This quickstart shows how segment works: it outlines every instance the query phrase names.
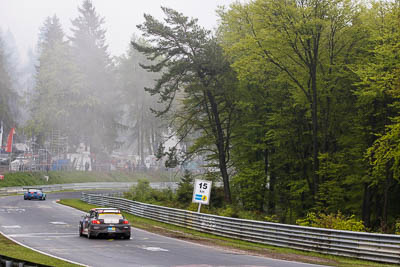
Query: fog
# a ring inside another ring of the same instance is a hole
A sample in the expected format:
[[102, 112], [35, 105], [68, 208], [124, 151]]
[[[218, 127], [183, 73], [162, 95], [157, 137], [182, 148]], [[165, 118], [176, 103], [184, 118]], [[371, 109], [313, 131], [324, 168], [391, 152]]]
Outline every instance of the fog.
[[[218, 6], [226, 6], [235, 1], [231, 0], [206, 0], [202, 1], [188, 0], [153, 0], [141, 1], [119, 0], [112, 1], [104, 0], [92, 0], [93, 4], [99, 14], [105, 18], [106, 37], [111, 55], [120, 55], [126, 51], [130, 38], [133, 33], [139, 33], [136, 28], [137, 25], [143, 22], [143, 14], [148, 13], [158, 18], [162, 18], [162, 13], [160, 6], [170, 7], [190, 17], [194, 17], [199, 19], [199, 24], [209, 29], [214, 28], [217, 24], [217, 16], [215, 11]], [[80, 0], [70, 0], [66, 1], [58, 0], [0, 0], [0, 28], [4, 33], [8, 30], [14, 35], [19, 52], [23, 61], [27, 60], [27, 53], [30, 48], [34, 48], [37, 43], [38, 32], [46, 17], [55, 15], [59, 18], [65, 32], [70, 35], [71, 20], [75, 18], [78, 14], [77, 7], [83, 2]]]
[[[163, 20], [161, 6], [170, 7], [189, 17], [199, 18], [199, 25], [211, 30], [218, 25], [216, 11], [218, 6], [231, 4], [233, 0], [222, 0], [188, 1], [180, 0], [158, 1], [152, 0], [139, 2], [124, 0], [113, 1], [99, 0], [81, 0], [65, 1], [43, 0], [34, 1], [24, 0], [7, 1], [0, 0], [0, 120], [4, 128], [2, 139], [2, 153], [10, 128], [17, 128], [14, 143], [23, 144], [27, 151], [13, 151], [16, 153], [33, 155], [39, 151], [47, 151], [44, 155], [51, 155], [51, 162], [64, 162], [69, 159], [74, 168], [79, 169], [85, 168], [101, 170], [110, 170], [111, 159], [142, 168], [151, 165], [161, 165], [155, 162], [155, 156], [161, 143], [173, 146], [175, 142], [169, 125], [152, 113], [150, 109], [157, 109], [159, 105], [155, 96], [151, 96], [143, 89], [153, 86], [160, 74], [150, 73], [142, 69], [138, 64], [148, 64], [148, 60], [130, 45], [131, 40], [141, 41], [141, 33], [135, 26], [144, 22], [143, 15], [146, 13]], [[26, 159], [32, 163], [34, 158]], [[169, 141], [166, 136], [172, 137]]]

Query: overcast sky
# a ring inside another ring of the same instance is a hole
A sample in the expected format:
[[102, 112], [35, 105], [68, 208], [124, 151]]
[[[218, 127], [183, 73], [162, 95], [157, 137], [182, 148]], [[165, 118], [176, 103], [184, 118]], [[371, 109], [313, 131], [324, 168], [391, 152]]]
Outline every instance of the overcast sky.
[[[130, 0], [91, 0], [98, 14], [105, 17], [106, 38], [109, 45], [109, 52], [113, 55], [119, 55], [125, 52], [129, 44], [130, 38], [133, 33], [139, 34], [136, 25], [144, 21], [143, 14], [148, 13], [158, 18], [162, 18], [162, 12], [160, 6], [170, 7], [181, 12], [186, 16], [198, 18], [201, 25], [209, 29], [214, 28], [217, 24], [217, 16], [215, 11], [217, 7], [222, 5], [227, 6], [235, 0], [142, 0], [138, 1]], [[82, 0], [0, 0], [0, 28], [3, 32], [10, 30], [14, 36], [22, 59], [25, 59], [27, 50], [36, 46], [39, 29], [43, 24], [46, 18], [55, 14], [60, 18], [65, 34], [70, 34], [71, 23], [70, 21], [78, 16], [77, 7], [82, 5]]]

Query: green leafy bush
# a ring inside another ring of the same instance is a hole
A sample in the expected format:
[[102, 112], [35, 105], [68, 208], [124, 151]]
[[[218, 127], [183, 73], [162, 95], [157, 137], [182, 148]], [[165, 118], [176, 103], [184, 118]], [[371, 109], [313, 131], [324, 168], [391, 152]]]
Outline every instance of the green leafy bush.
[[395, 234], [400, 235], [400, 220], [399, 218], [396, 222], [395, 227]]
[[132, 200], [142, 202], [146, 202], [148, 203], [154, 200], [152, 192], [153, 190], [150, 186], [149, 181], [144, 179], [139, 179], [138, 183], [136, 186], [132, 186], [129, 191], [125, 193], [125, 197]]
[[238, 216], [237, 211], [233, 206], [229, 205], [225, 207], [217, 210], [217, 214], [220, 216], [230, 217], [237, 218]]
[[264, 220], [268, 222], [279, 223], [279, 219], [277, 215], [272, 215], [270, 216], [264, 216]]
[[354, 214], [348, 217], [344, 216], [340, 211], [336, 214], [331, 214], [327, 215], [323, 213], [316, 214], [313, 212], [308, 213], [305, 218], [296, 220], [296, 224], [303, 226], [317, 227], [324, 228], [340, 230], [357, 231], [367, 231], [362, 221], [356, 219]]
[[176, 200], [182, 204], [188, 205], [190, 204], [192, 200], [193, 190], [193, 178], [190, 172], [186, 170], [185, 171], [184, 176], [182, 177], [180, 182], [178, 183], [178, 187], [176, 193]]

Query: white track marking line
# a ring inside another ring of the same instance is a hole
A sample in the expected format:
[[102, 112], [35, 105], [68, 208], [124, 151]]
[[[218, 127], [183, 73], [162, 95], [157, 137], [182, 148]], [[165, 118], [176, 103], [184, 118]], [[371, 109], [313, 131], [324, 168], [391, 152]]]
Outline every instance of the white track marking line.
[[20, 234], [10, 234], [7, 236], [12, 237], [30, 237], [34, 238], [35, 237], [42, 238], [59, 237], [72, 237], [78, 235], [75, 233], [24, 233]]
[[3, 225], [2, 227], [8, 229], [18, 229], [22, 227], [18, 225], [13, 225], [7, 226]]
[[144, 249], [150, 251], [159, 252], [157, 251], [168, 252], [168, 250], [166, 249], [161, 248], [157, 247], [141, 247]]
[[59, 225], [66, 225], [68, 224], [64, 222], [60, 222], [57, 221], [53, 222], [49, 222], [50, 224]]
[[17, 212], [25, 212], [25, 209], [23, 208], [2, 208], [4, 207], [0, 208], [0, 212], [6, 213]]

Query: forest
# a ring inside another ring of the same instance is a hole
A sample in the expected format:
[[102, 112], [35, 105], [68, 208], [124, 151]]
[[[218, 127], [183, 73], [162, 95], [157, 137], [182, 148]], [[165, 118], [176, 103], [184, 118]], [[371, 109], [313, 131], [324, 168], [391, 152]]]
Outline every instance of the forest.
[[[6, 130], [17, 124], [17, 129], [43, 143], [48, 129], [57, 129], [66, 134], [71, 144], [86, 142], [98, 154], [106, 154], [130, 142], [140, 154], [147, 153], [167, 158], [166, 167], [186, 166], [190, 161], [201, 158], [207, 171], [202, 174], [204, 179], [221, 182], [222, 206], [254, 212], [283, 223], [292, 223], [311, 216], [346, 216], [361, 221], [366, 230], [388, 233], [400, 233], [400, 58], [400, 1], [302, 0], [258, 0], [238, 2], [218, 9], [219, 27], [212, 31], [201, 26], [196, 18], [191, 18], [171, 8], [161, 7], [165, 17], [161, 20], [145, 13], [143, 23], [137, 26], [141, 36], [134, 36], [127, 52], [121, 57], [111, 57], [107, 51], [103, 17], [97, 13], [91, 1], [84, 0], [79, 10], [79, 16], [72, 21], [71, 37], [65, 34], [56, 15], [47, 18], [40, 31], [33, 80], [29, 90], [23, 94], [16, 91], [10, 58], [3, 41], [0, 46], [0, 116]], [[176, 146], [165, 150], [165, 136], [174, 136], [178, 141]]]

